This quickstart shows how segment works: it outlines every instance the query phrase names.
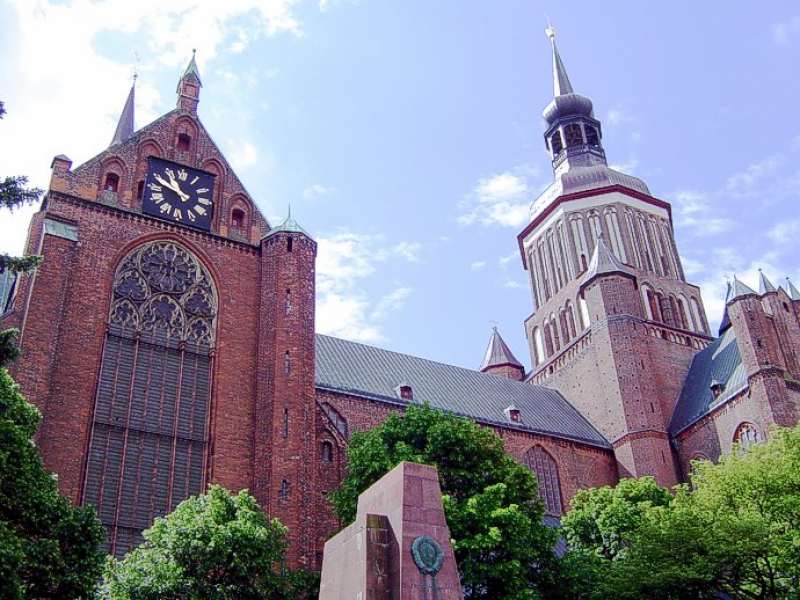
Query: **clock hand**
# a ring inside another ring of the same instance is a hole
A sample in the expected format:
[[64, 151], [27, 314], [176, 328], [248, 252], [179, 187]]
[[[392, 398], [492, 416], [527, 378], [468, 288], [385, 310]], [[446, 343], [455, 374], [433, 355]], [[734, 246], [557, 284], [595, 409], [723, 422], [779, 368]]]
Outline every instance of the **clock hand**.
[[160, 183], [173, 191], [181, 198], [182, 202], [188, 200], [189, 196], [179, 189], [177, 182], [173, 179], [169, 182], [164, 179], [158, 174], [154, 174], [154, 178]]
[[182, 202], [186, 202], [189, 198], [189, 195], [185, 193], [181, 190], [179, 185], [171, 171], [167, 171], [167, 174], [170, 179], [172, 184], [171, 188], [180, 196]]

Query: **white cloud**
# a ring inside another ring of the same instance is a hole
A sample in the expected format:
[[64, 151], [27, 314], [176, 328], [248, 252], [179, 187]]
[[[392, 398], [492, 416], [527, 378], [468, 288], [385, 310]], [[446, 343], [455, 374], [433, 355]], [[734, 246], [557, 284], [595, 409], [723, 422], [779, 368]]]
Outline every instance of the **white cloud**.
[[487, 265], [486, 261], [476, 261], [470, 264], [470, 269], [473, 271], [477, 271], [482, 269]]
[[635, 117], [622, 107], [618, 107], [611, 108], [608, 112], [605, 120], [608, 125], [613, 126], [634, 122], [636, 121]]
[[517, 289], [524, 287], [518, 281], [512, 280], [507, 280], [502, 286], [506, 288]]
[[237, 142], [232, 142], [229, 144], [232, 149], [229, 153], [229, 159], [236, 170], [243, 170], [256, 164], [258, 160], [258, 153], [256, 147], [248, 141], [245, 140]]
[[[157, 117], [165, 107], [160, 91], [152, 85], [149, 74], [167, 67], [175, 69], [176, 78], [196, 47], [201, 70], [221, 52], [240, 52], [260, 37], [284, 33], [301, 37], [303, 28], [292, 12], [299, 0], [230, 0], [221, 3], [196, 0], [140, 0], [136, 2], [125, 0], [75, 0], [69, 3], [52, 3], [41, 0], [12, 0], [7, 11], [10, 15], [6, 28], [15, 32], [7, 54], [12, 57], [0, 72], [0, 85], [8, 114], [0, 123], [0, 137], [15, 144], [0, 144], [0, 163], [3, 175], [27, 174], [34, 185], [44, 188], [48, 185], [50, 159], [57, 154], [65, 152], [78, 165], [108, 145], [130, 85], [135, 54], [122, 58], [103, 54], [98, 39], [105, 35], [118, 35], [124, 48], [134, 36], [141, 56], [136, 96], [136, 125], [141, 126]], [[20, 253], [25, 235], [28, 211], [0, 215], [0, 245], [8, 251]], [[246, 163], [253, 153], [246, 147], [242, 157]]]
[[726, 183], [726, 189], [729, 194], [740, 196], [746, 196], [763, 191], [756, 188], [768, 177], [774, 174], [786, 161], [785, 157], [778, 155], [774, 155], [748, 165], [745, 169], [729, 177]]
[[775, 242], [779, 244], [788, 244], [800, 240], [800, 219], [796, 219], [790, 221], [782, 222], [776, 225], [769, 231], [768, 236]]
[[510, 263], [515, 259], [519, 258], [519, 251], [515, 250], [509, 254], [501, 257], [498, 260], [498, 265], [503, 269], [507, 269]]
[[393, 247], [393, 252], [411, 262], [417, 262], [420, 260], [419, 255], [422, 247], [420, 243], [414, 242], [403, 241]]
[[308, 200], [318, 199], [330, 195], [336, 190], [332, 187], [328, 187], [318, 183], [314, 183], [306, 187], [303, 192], [303, 197]]
[[530, 169], [520, 168], [513, 171], [508, 171], [480, 179], [467, 200], [461, 203], [460, 208], [464, 211], [458, 218], [458, 223], [462, 225], [468, 225], [479, 223], [485, 226], [496, 225], [511, 227], [519, 227], [528, 221], [531, 190], [525, 171], [533, 173]]
[[729, 231], [737, 224], [730, 218], [717, 216], [712, 212], [710, 195], [694, 190], [685, 190], [675, 193], [675, 208], [676, 226], [688, 231], [694, 235], [714, 235]]
[[639, 161], [636, 157], [631, 157], [627, 162], [621, 163], [610, 164], [609, 167], [617, 171], [627, 174], [633, 174], [637, 167], [638, 167]]
[[363, 234], [344, 231], [330, 236], [318, 238], [317, 277], [317, 306], [316, 325], [319, 332], [339, 336], [358, 341], [373, 343], [385, 341], [382, 324], [391, 314], [401, 309], [412, 292], [412, 288], [404, 285], [398, 285], [374, 301], [363, 289], [365, 281], [375, 274], [379, 264], [397, 261], [415, 262], [419, 260], [420, 243], [404, 241], [394, 244], [388, 244], [383, 236]]
[[789, 43], [792, 37], [800, 34], [800, 16], [794, 16], [786, 21], [774, 24], [772, 29], [774, 42], [780, 45], [785, 45]]

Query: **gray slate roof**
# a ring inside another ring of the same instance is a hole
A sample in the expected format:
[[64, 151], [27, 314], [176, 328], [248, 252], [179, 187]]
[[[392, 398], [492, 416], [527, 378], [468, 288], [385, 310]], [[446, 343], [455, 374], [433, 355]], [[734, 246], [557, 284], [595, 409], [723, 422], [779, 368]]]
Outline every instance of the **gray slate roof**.
[[[394, 389], [404, 380], [412, 387], [415, 403], [422, 403], [481, 421], [574, 440], [609, 449], [611, 445], [586, 419], [555, 390], [515, 381], [509, 379], [337, 338], [318, 334], [316, 338], [316, 388], [399, 404], [408, 404], [397, 397]], [[509, 424], [503, 411], [512, 403], [521, 411], [522, 423]]]
[[737, 278], [735, 273], [733, 279], [733, 284], [731, 300], [735, 299], [742, 296], [749, 295], [756, 295], [755, 291]]
[[111, 143], [112, 146], [119, 143], [123, 142], [132, 136], [134, 132], [134, 109], [135, 87], [135, 79], [128, 95]]
[[483, 361], [480, 368], [481, 371], [493, 366], [511, 365], [524, 369], [523, 365], [518, 361], [503, 339], [496, 326], [494, 327]]
[[[733, 328], [728, 328], [724, 333], [707, 347], [699, 352], [694, 357], [675, 408], [669, 429], [670, 436], [674, 436], [707, 414], [714, 408], [739, 393], [747, 387], [747, 378], [738, 347]], [[718, 398], [714, 398], [711, 385], [715, 380], [726, 386]]]

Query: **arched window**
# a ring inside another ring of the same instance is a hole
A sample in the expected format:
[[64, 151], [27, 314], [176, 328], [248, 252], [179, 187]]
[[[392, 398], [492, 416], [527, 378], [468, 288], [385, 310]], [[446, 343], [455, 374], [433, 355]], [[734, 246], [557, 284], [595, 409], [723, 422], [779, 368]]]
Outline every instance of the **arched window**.
[[553, 348], [556, 353], [561, 349], [561, 342], [558, 329], [558, 323], [554, 314], [551, 313], [550, 318], [550, 328], [553, 341]]
[[628, 261], [621, 233], [616, 209], [613, 207], [607, 207], [604, 212], [612, 250], [615, 256], [625, 263], [629, 262]]
[[245, 223], [245, 215], [244, 211], [238, 208], [234, 208], [231, 214], [231, 226], [234, 231], [240, 232], [244, 229]]
[[647, 289], [646, 292], [649, 311], [652, 320], [659, 321], [663, 321], [661, 314], [659, 303], [656, 295], [651, 289]]
[[574, 309], [572, 303], [568, 301], [565, 308], [566, 315], [569, 334], [570, 338], [576, 337], [577, 333], [575, 324], [575, 320]]
[[285, 297], [285, 314], [291, 314], [293, 306], [292, 301], [291, 290], [286, 288]]
[[120, 179], [118, 174], [111, 172], [107, 173], [105, 178], [103, 187], [104, 191], [117, 192], [119, 187], [119, 183]]
[[738, 443], [740, 450], [745, 450], [754, 444], [758, 443], [763, 440], [758, 430], [754, 424], [748, 422], [744, 422], [738, 427], [734, 436], [734, 442]]
[[331, 442], [327, 441], [323, 441], [321, 445], [321, 459], [323, 463], [333, 463], [333, 446]]
[[584, 129], [586, 137], [586, 142], [588, 145], [597, 146], [599, 145], [599, 137], [598, 130], [594, 127], [589, 125], [585, 125]]
[[544, 348], [542, 332], [540, 328], [536, 327], [533, 331], [534, 347], [534, 359], [537, 365], [543, 361], [545, 356], [544, 352]]
[[551, 150], [554, 159], [563, 149], [563, 143], [560, 131], [556, 130], [553, 134], [550, 139], [551, 143]]
[[186, 133], [179, 133], [177, 141], [177, 149], [181, 151], [189, 151], [191, 146], [191, 136]]
[[284, 501], [288, 501], [290, 494], [290, 488], [288, 480], [285, 479], [281, 481], [278, 496], [279, 496], [279, 500]]
[[288, 376], [291, 372], [292, 365], [290, 353], [287, 349], [284, 354], [284, 373]]
[[137, 200], [142, 200], [143, 196], [144, 185], [144, 181], [140, 180], [137, 184], [137, 188], [136, 197]]
[[603, 233], [599, 212], [593, 210], [588, 213], [588, 219], [590, 232], [592, 239], [593, 246], [597, 244], [598, 237]]
[[559, 317], [560, 329], [562, 333], [563, 342], [564, 346], [568, 344], [571, 338], [568, 325], [567, 313], [566, 309], [562, 309], [559, 313]]
[[566, 146], [569, 148], [575, 147], [583, 145], [583, 136], [580, 124], [573, 123], [565, 126], [564, 131], [566, 142]]
[[694, 331], [699, 331], [693, 321], [691, 314], [689, 310], [689, 305], [687, 300], [685, 296], [679, 294], [678, 301], [678, 307], [682, 315], [682, 318], [685, 325], [685, 328]]
[[205, 490], [209, 434], [207, 426], [211, 398], [217, 295], [211, 276], [193, 253], [174, 241], [154, 241], [138, 247], [121, 261], [114, 275], [107, 330], [95, 400], [83, 492], [85, 502], [94, 506], [108, 533], [106, 550], [119, 557], [142, 541], [141, 531], [151, 525], [154, 518], [171, 512], [181, 500]]
[[322, 410], [331, 421], [339, 433], [346, 439], [348, 438], [348, 425], [346, 420], [334, 407], [327, 403], [322, 403], [321, 406]]
[[549, 322], [545, 321], [543, 325], [546, 357], [548, 357], [552, 355], [554, 351], [553, 341], [551, 332], [551, 328]]
[[703, 312], [700, 308], [699, 303], [695, 297], [691, 297], [690, 301], [692, 316], [694, 321], [696, 325], [696, 330], [703, 333], [708, 333], [708, 327], [703, 315]]
[[558, 516], [562, 515], [562, 502], [558, 469], [555, 461], [549, 453], [540, 445], [536, 445], [526, 452], [524, 461], [526, 466], [536, 475], [540, 497], [544, 502], [547, 512], [552, 515]]
[[582, 328], [587, 329], [590, 325], [590, 317], [588, 309], [588, 305], [583, 297], [579, 297], [578, 301], [579, 307], [579, 312], [581, 320]]

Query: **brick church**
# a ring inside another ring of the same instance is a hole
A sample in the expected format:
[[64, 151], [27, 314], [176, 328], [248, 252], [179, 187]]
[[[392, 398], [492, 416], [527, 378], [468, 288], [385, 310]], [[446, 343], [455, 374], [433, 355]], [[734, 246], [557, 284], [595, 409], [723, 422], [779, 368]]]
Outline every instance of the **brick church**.
[[776, 288], [763, 273], [758, 293], [739, 280], [732, 282], [718, 336], [710, 332], [698, 287], [686, 281], [675, 242], [670, 204], [652, 195], [644, 181], [609, 168], [591, 99], [574, 92], [551, 31], [554, 96], [543, 112], [555, 180], [531, 205], [530, 222], [517, 237], [523, 267], [530, 275], [534, 313], [524, 322], [533, 366], [529, 373], [494, 330], [479, 370], [466, 369], [315, 333], [315, 240], [293, 220], [269, 224], [198, 118], [202, 80], [193, 57], [177, 84], [177, 107], [139, 130], [134, 127], [134, 87], [129, 94], [109, 147], [78, 167], [62, 154], [52, 160], [52, 179], [40, 210], [31, 221], [26, 252], [45, 257], [35, 274], [16, 279], [0, 274], [0, 326], [20, 328], [22, 354], [11, 374], [44, 416], [37, 440], [47, 467], [57, 474], [61, 491], [76, 503], [94, 505], [108, 532], [108, 550], [119, 556], [141, 541], [143, 529], [213, 481], [233, 490], [248, 488], [271, 516], [278, 517], [290, 530], [289, 564], [319, 569], [323, 543], [338, 527], [325, 498], [343, 477], [348, 437], [417, 402], [470, 417], [501, 435], [508, 452], [535, 473], [548, 513], [557, 518], [580, 488], [616, 483], [620, 477], [650, 475], [666, 486], [685, 480], [692, 458], [716, 459], [738, 441], [746, 445], [767, 437], [771, 426], [796, 424], [800, 407], [800, 292], [790, 283]]

